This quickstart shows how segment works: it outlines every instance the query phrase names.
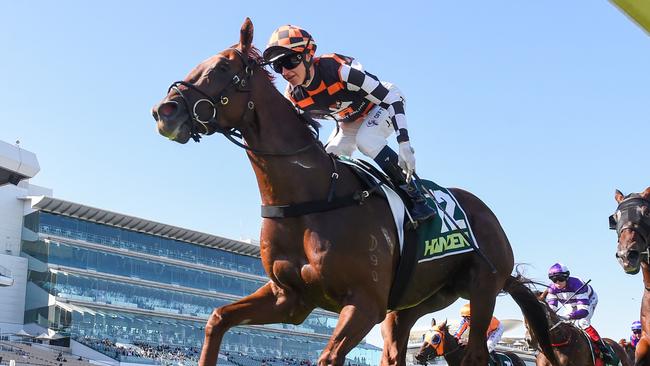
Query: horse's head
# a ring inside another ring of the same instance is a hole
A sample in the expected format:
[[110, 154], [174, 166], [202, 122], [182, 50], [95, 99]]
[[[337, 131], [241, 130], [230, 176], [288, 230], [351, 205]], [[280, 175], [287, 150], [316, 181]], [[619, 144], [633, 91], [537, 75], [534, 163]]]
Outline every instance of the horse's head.
[[247, 18], [242, 25], [239, 43], [226, 49], [202, 62], [197, 66], [181, 81], [174, 82], [170, 87], [165, 98], [153, 108], [152, 113], [157, 125], [159, 133], [172, 140], [181, 143], [186, 143], [190, 137], [197, 141], [201, 134], [208, 135], [234, 128], [239, 130], [254, 117], [254, 104], [251, 99], [250, 83], [254, 70], [259, 70], [260, 57], [258, 52], [252, 47], [253, 31], [253, 23]]
[[432, 327], [425, 335], [423, 343], [415, 357], [415, 358], [420, 364], [425, 365], [431, 360], [437, 357], [444, 356], [449, 353], [456, 350], [458, 347], [458, 343], [454, 337], [449, 332], [449, 331], [446, 319], [443, 323]]
[[609, 223], [610, 229], [617, 231], [618, 239], [618, 243], [616, 257], [626, 273], [635, 274], [639, 272], [642, 259], [648, 260], [648, 249], [650, 237], [650, 186], [640, 193], [633, 193], [625, 196], [617, 189], [615, 193], [615, 198], [618, 204], [616, 211], [609, 218]]

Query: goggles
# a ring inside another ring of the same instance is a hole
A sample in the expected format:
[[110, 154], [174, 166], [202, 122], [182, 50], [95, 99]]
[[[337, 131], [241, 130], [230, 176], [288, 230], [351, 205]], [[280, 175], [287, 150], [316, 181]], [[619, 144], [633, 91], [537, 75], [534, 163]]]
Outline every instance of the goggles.
[[554, 283], [563, 282], [567, 281], [568, 277], [569, 276], [552, 276], [548, 278]]
[[278, 73], [282, 73], [283, 68], [288, 69], [286, 70], [291, 70], [297, 67], [301, 63], [303, 59], [303, 55], [298, 53], [294, 53], [283, 57], [271, 63], [271, 65], [274, 71]]

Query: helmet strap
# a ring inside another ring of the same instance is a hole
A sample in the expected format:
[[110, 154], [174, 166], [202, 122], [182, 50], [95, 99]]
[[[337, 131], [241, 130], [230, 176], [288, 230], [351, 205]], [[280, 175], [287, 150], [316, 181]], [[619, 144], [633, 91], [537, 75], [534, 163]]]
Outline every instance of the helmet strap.
[[305, 79], [303, 83], [304, 86], [308, 86], [312, 79], [311, 71], [310, 69], [315, 55], [311, 57], [309, 61], [307, 61], [307, 56], [308, 58], [309, 52], [308, 47], [311, 42], [312, 38], [310, 37], [302, 53], [303, 57], [303, 61], [302, 62], [305, 67], [306, 72], [305, 75]]

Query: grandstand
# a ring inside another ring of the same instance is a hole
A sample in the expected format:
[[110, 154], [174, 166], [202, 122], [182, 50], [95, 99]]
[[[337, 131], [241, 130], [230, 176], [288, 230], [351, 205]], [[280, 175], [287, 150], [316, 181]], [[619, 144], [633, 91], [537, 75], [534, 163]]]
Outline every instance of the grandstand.
[[[48, 345], [62, 347], [77, 356], [111, 364], [162, 364], [173, 361], [188, 364], [195, 363], [203, 340], [206, 320], [214, 308], [234, 301], [252, 292], [268, 281], [260, 262], [258, 245], [204, 233], [55, 198], [49, 189], [32, 185], [26, 179], [15, 185], [0, 186], [0, 232], [4, 234], [0, 240], [0, 263], [11, 277], [13, 286], [0, 287], [0, 329], [15, 335], [23, 332]], [[249, 325], [234, 328], [225, 335], [222, 345], [223, 361], [240, 366], [314, 362], [324, 347], [337, 321], [337, 314], [317, 309], [301, 325], [279, 324], [261, 326]], [[378, 364], [381, 350], [363, 342], [349, 354], [351, 364]]]

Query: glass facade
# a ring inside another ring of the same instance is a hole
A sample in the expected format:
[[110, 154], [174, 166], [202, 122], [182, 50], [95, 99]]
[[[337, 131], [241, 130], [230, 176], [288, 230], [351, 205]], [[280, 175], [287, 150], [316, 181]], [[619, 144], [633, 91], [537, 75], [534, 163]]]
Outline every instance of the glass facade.
[[[28, 282], [36, 286], [28, 300], [25, 323], [36, 323], [67, 335], [109, 356], [125, 361], [136, 362], [106, 345], [113, 344], [160, 344], [197, 350], [203, 342], [205, 322], [212, 310], [253, 292], [268, 281], [262, 268], [259, 258], [127, 230], [45, 212], [37, 211], [26, 216], [24, 222], [27, 235], [23, 235], [22, 253], [29, 258]], [[283, 324], [235, 327], [228, 332], [222, 344], [222, 352], [242, 352], [248, 355], [268, 357], [292, 357], [315, 360], [325, 345], [336, 324], [337, 314], [316, 310], [301, 325]], [[359, 364], [379, 364], [380, 349], [363, 343], [349, 354]]]

